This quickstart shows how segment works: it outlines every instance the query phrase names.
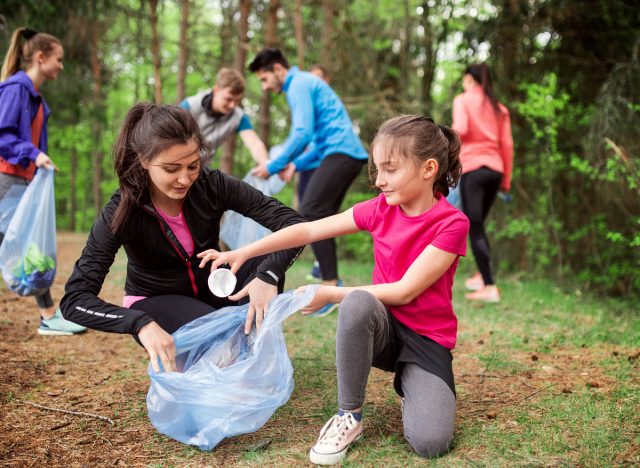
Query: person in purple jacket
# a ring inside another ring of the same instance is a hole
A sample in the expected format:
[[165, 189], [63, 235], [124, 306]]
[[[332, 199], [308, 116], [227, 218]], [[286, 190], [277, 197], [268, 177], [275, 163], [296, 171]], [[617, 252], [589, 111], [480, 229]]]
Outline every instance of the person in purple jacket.
[[[63, 68], [63, 48], [59, 40], [53, 36], [21, 27], [14, 31], [0, 74], [0, 200], [16, 184], [27, 185], [32, 179], [37, 168], [57, 169], [47, 153], [47, 122], [50, 110], [39, 90], [45, 81], [54, 80]], [[86, 328], [65, 320], [54, 306], [50, 291], [35, 297], [41, 318], [38, 333], [42, 335], [71, 335], [84, 332]], [[0, 232], [0, 243], [5, 236]], [[20, 68], [22, 62], [25, 69]]]

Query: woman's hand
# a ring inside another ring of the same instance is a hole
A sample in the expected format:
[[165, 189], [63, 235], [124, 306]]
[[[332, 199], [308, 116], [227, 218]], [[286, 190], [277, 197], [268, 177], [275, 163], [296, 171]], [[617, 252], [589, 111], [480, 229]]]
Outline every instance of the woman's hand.
[[58, 168], [57, 168], [49, 157], [49, 156], [42, 152], [37, 155], [35, 162], [36, 167], [40, 168], [43, 167], [48, 170], [53, 169], [58, 172]]
[[214, 249], [209, 249], [197, 254], [197, 257], [202, 259], [199, 265], [200, 268], [204, 268], [208, 261], [212, 261], [211, 266], [211, 272], [222, 265], [227, 264], [230, 266], [230, 270], [235, 274], [246, 261], [248, 257], [244, 255], [240, 249], [224, 252], [220, 252]]
[[160, 360], [166, 372], [176, 372], [176, 352], [175, 343], [172, 336], [163, 329], [155, 322], [151, 322], [142, 327], [138, 333], [138, 337], [140, 341], [149, 354], [151, 364], [155, 372], [160, 372], [160, 368], [158, 364], [158, 357]]
[[287, 183], [291, 180], [293, 176], [296, 171], [296, 167], [294, 163], [289, 163], [285, 168], [278, 173], [280, 179]]
[[[330, 303], [339, 303], [342, 299], [342, 295], [345, 291], [345, 288], [334, 286], [325, 286], [323, 285], [318, 287], [315, 296], [309, 304], [301, 309], [301, 313], [305, 315], [313, 313]], [[304, 292], [307, 287], [311, 287], [312, 285], [304, 286], [297, 289], [297, 292]]]
[[265, 316], [268, 312], [268, 306], [270, 302], [277, 294], [277, 286], [269, 284], [257, 278], [255, 278], [235, 295], [229, 296], [229, 300], [237, 301], [249, 295], [250, 302], [244, 329], [245, 334], [249, 334], [255, 317], [257, 330], [261, 327]]

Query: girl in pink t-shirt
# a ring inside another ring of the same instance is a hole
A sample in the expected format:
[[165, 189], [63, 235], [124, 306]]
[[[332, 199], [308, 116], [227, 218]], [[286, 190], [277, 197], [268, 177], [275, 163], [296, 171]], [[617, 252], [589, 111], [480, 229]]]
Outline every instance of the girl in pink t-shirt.
[[455, 132], [422, 116], [405, 115], [391, 119], [382, 125], [372, 144], [371, 169], [381, 195], [331, 217], [286, 228], [238, 250], [222, 253], [211, 250], [200, 253], [201, 267], [212, 259], [212, 270], [227, 262], [235, 272], [249, 258], [265, 253], [364, 230], [369, 231], [373, 239], [375, 264], [370, 285], [354, 287], [319, 286], [312, 302], [302, 312], [313, 313], [332, 303], [340, 303], [336, 342], [339, 412], [323, 426], [318, 440], [310, 452], [311, 462], [318, 464], [335, 464], [343, 459], [349, 446], [363, 435], [362, 413], [368, 376], [372, 366], [395, 373], [394, 387], [402, 398], [404, 434], [415, 451], [423, 457], [434, 457], [447, 451], [453, 438], [455, 414], [455, 394], [451, 351], [456, 342], [457, 322], [451, 303], [451, 290], [459, 255], [465, 255], [469, 223], [465, 215], [450, 205], [445, 198], [451, 186], [456, 185], [461, 173], [459, 138]]

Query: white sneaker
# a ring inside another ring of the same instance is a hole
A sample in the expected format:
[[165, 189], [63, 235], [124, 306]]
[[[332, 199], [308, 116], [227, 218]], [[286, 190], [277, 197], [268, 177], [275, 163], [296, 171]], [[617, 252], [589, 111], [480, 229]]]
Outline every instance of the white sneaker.
[[321, 431], [315, 446], [310, 451], [310, 461], [315, 464], [322, 465], [331, 465], [339, 463], [343, 460], [349, 447], [363, 436], [363, 424], [355, 419], [351, 413], [345, 412], [342, 416], [338, 415], [333, 416], [324, 426]]

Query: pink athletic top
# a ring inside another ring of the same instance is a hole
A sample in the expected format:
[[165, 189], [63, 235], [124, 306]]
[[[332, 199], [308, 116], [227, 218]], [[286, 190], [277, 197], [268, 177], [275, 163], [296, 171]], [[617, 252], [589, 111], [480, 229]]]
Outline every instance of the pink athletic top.
[[[167, 214], [154, 205], [154, 207], [158, 213], [169, 226], [189, 256], [193, 254], [195, 249], [193, 239], [184, 218], [182, 211], [174, 217]], [[124, 296], [123, 301], [123, 307], [129, 308], [136, 302], [146, 298], [143, 296]]]
[[510, 190], [513, 159], [513, 143], [509, 113], [506, 107], [499, 103], [502, 114], [496, 115], [490, 101], [485, 95], [481, 86], [477, 86], [455, 97], [453, 104], [453, 119], [452, 128], [459, 133], [462, 142], [460, 156], [464, 174], [484, 166], [503, 174], [500, 190]]
[[[453, 207], [440, 193], [436, 193], [437, 203], [431, 209], [417, 216], [407, 216], [399, 206], [388, 206], [383, 193], [373, 199], [356, 204], [353, 210], [354, 220], [359, 229], [369, 231], [373, 239], [375, 265], [372, 274], [372, 284], [381, 284], [399, 281], [410, 266], [428, 245], [462, 256], [466, 256], [466, 240], [469, 228], [468, 218], [460, 211]], [[454, 349], [457, 333], [457, 320], [452, 305], [452, 286], [458, 262], [457, 258], [443, 275], [411, 302], [401, 306], [388, 306], [389, 310], [398, 321], [421, 335], [426, 336], [449, 349]]]

